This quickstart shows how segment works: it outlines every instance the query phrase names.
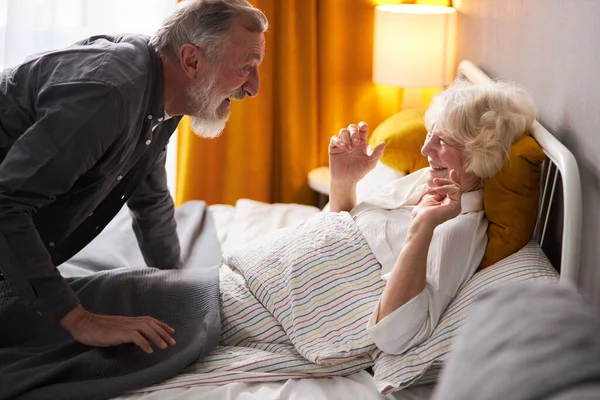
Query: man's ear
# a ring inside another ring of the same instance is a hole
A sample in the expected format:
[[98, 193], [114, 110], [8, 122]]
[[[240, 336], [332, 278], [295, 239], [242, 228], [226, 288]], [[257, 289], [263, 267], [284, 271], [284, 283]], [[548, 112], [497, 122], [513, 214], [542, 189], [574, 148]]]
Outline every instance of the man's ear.
[[207, 62], [204, 52], [198, 47], [194, 45], [190, 44], [185, 44], [180, 47], [179, 54], [180, 64], [183, 70], [189, 79], [195, 79], [200, 73], [203, 67], [203, 64]]

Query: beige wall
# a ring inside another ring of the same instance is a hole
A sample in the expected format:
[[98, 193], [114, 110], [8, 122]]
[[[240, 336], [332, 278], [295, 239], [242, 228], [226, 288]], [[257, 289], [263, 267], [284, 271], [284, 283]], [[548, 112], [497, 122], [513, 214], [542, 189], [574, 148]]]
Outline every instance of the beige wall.
[[453, 5], [458, 11], [459, 34], [458, 59], [469, 59], [493, 77], [511, 80], [522, 84], [532, 91], [539, 108], [539, 119], [556, 137], [572, 151], [578, 161], [583, 185], [583, 209], [584, 215], [580, 283], [581, 289], [596, 303], [600, 305], [600, 161], [600, 0], [454, 0]]

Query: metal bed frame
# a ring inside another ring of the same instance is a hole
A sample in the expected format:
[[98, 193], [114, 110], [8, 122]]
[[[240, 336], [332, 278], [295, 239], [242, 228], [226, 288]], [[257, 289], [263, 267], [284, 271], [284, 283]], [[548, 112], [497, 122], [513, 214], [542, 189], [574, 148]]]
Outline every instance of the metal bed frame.
[[[559, 270], [561, 283], [568, 283], [577, 286], [578, 282], [582, 218], [582, 191], [579, 171], [577, 163], [572, 153], [545, 128], [535, 120], [532, 131], [532, 135], [542, 148], [548, 158], [544, 164], [542, 171], [540, 201], [536, 227], [534, 236], [543, 248], [547, 235], [549, 220], [553, 207], [559, 195], [556, 191], [559, 175], [562, 188], [562, 203], [563, 207], [561, 253]], [[461, 76], [472, 82], [477, 83], [491, 82], [492, 80], [488, 75], [470, 61], [465, 60], [458, 65], [457, 76]]]

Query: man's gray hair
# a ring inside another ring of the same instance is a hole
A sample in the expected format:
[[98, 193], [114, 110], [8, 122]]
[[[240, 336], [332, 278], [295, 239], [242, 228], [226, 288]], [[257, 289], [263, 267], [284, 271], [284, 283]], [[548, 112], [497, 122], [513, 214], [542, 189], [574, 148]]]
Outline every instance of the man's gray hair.
[[228, 43], [227, 37], [233, 20], [239, 21], [248, 31], [256, 33], [264, 33], [268, 28], [268, 20], [264, 14], [245, 0], [186, 0], [179, 3], [176, 10], [165, 19], [153, 38], [151, 42], [161, 55], [171, 60], [179, 60], [179, 49], [185, 44], [192, 44], [201, 48], [212, 62], [220, 62], [225, 53]]

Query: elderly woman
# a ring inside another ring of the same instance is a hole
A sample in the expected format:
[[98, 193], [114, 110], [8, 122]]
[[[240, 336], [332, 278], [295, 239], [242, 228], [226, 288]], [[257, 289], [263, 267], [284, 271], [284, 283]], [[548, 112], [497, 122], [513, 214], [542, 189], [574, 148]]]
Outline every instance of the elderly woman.
[[330, 205], [332, 211], [348, 211], [354, 219], [382, 268], [382, 278], [388, 282], [366, 328], [376, 345], [385, 352], [399, 354], [426, 339], [437, 324], [442, 313], [462, 284], [470, 278], [481, 262], [487, 243], [487, 223], [483, 206], [483, 185], [485, 180], [499, 172], [507, 160], [512, 144], [534, 123], [535, 106], [529, 94], [523, 89], [506, 83], [473, 84], [457, 82], [434, 99], [425, 116], [428, 133], [421, 151], [429, 162], [429, 167], [388, 184], [376, 195], [356, 205], [356, 185], [375, 165], [383, 153], [385, 144], [381, 143], [369, 155], [367, 151], [367, 126], [364, 122], [341, 129], [338, 135], [331, 138], [329, 149], [331, 178]]

